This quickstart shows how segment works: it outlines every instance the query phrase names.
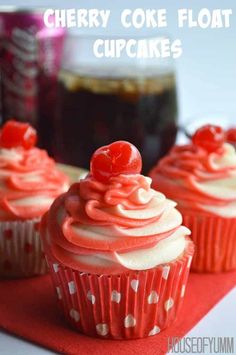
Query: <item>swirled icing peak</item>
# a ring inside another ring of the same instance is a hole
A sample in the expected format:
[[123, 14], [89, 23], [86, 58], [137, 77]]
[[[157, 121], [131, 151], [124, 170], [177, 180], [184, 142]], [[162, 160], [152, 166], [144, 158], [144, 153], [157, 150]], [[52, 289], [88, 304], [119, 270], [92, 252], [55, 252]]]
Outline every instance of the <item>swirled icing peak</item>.
[[181, 214], [175, 209], [176, 203], [165, 198], [163, 194], [151, 189], [151, 179], [137, 173], [135, 174], [121, 174], [110, 177], [108, 181], [100, 181], [92, 174], [72, 185], [68, 192], [57, 199], [53, 204], [47, 215], [45, 216], [42, 229], [47, 250], [61, 263], [84, 272], [113, 274], [122, 272], [128, 269], [137, 270], [149, 269], [163, 263], [171, 261], [178, 257], [185, 248], [185, 236], [189, 234], [189, 230], [181, 225], [182, 221]]
[[[0, 220], [8, 220], [31, 219], [39, 217], [46, 212], [56, 197], [68, 189], [68, 178], [56, 168], [55, 162], [48, 156], [46, 151], [33, 147], [35, 141], [34, 132], [29, 129], [29, 124], [23, 124], [23, 129], [20, 123], [10, 125], [6, 124], [1, 131], [0, 144]], [[14, 138], [14, 131], [16, 135]]]
[[153, 187], [163, 192], [169, 197], [177, 201], [180, 209], [189, 208], [192, 210], [203, 210], [211, 214], [227, 217], [236, 217], [236, 152], [233, 146], [227, 143], [216, 143], [218, 149], [212, 150], [212, 144], [210, 150], [206, 149], [205, 145], [195, 144], [193, 139], [193, 143], [181, 146], [176, 146], [170, 151], [169, 155], [163, 158], [151, 172], [150, 175], [153, 180]]

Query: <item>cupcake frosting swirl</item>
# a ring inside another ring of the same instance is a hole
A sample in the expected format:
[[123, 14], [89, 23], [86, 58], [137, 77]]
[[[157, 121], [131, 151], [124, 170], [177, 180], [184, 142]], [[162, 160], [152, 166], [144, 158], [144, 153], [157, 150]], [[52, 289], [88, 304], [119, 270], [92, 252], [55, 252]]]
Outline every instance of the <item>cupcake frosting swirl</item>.
[[68, 180], [66, 176], [57, 169], [54, 161], [48, 156], [46, 151], [37, 148], [33, 148], [26, 150], [21, 147], [8, 149], [4, 148], [0, 148], [0, 220], [7, 220], [32, 219], [40, 217], [46, 212], [56, 197], [68, 189]]
[[155, 168], [151, 171], [150, 175], [153, 180], [153, 187], [162, 191], [169, 197], [177, 201], [180, 208], [183, 209], [191, 208], [191, 210], [201, 210], [213, 215], [222, 216], [228, 218], [236, 218], [236, 152], [232, 145], [225, 143], [220, 151], [209, 153], [205, 150], [192, 144], [181, 146], [175, 146], [171, 151], [169, 155], [163, 158]]
[[120, 175], [112, 178], [106, 183], [99, 182], [90, 175], [72, 186], [69, 191], [56, 200], [45, 217], [43, 225], [47, 248], [57, 260], [65, 265], [84, 272], [117, 274], [127, 269], [138, 270], [145, 270], [176, 259], [185, 249], [185, 236], [189, 234], [189, 230], [181, 225], [182, 221], [181, 215], [175, 208], [176, 203], [165, 198], [163, 194], [154, 190], [150, 187], [151, 179], [138, 174], [132, 175]]

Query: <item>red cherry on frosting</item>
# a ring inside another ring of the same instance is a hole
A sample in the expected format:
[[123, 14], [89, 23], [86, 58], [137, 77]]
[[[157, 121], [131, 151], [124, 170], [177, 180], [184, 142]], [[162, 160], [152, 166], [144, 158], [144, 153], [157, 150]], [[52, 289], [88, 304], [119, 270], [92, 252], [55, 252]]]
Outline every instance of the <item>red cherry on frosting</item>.
[[226, 140], [231, 143], [236, 143], [236, 128], [233, 128], [229, 129], [226, 133]]
[[214, 152], [221, 148], [223, 144], [225, 141], [225, 133], [223, 129], [221, 127], [213, 125], [205, 125], [197, 130], [193, 136], [192, 135], [192, 140], [193, 144], [204, 149], [209, 153]]
[[35, 129], [27, 123], [18, 122], [14, 120], [9, 120], [3, 127], [1, 131], [0, 140], [0, 146], [5, 148], [9, 148], [22, 147], [26, 149], [29, 149], [35, 146], [37, 139], [37, 134]]
[[137, 174], [141, 172], [142, 166], [142, 161], [141, 156], [137, 148], [133, 145], [128, 142], [124, 141], [117, 141], [107, 146], [103, 146], [95, 151], [92, 157], [90, 165], [90, 170], [93, 177], [99, 181], [103, 182], [107, 182], [110, 178], [122, 174]]

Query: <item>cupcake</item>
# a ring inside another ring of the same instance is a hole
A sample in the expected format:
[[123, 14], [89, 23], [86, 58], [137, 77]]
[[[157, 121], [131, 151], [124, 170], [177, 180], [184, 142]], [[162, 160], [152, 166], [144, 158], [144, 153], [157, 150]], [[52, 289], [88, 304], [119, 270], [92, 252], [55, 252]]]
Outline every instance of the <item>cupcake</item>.
[[63, 173], [58, 171], [54, 161], [48, 156], [46, 151], [34, 147], [37, 138], [36, 132], [29, 124], [21, 123], [11, 120], [4, 125], [0, 133], [0, 277], [8, 278], [13, 277], [27, 277], [46, 273], [47, 269], [39, 235], [39, 223], [43, 214], [46, 212], [56, 197], [68, 189], [68, 179]]
[[178, 208], [183, 216], [183, 221], [186, 226], [191, 229], [191, 236], [196, 246], [196, 252], [193, 259], [192, 265], [192, 269], [199, 272], [218, 272], [236, 269], [236, 156], [236, 152], [233, 146], [225, 142], [225, 133], [221, 127], [211, 125], [207, 125], [197, 130], [189, 144], [181, 146], [175, 146], [166, 157], [161, 160], [156, 167], [154, 167], [150, 174], [153, 181], [153, 188], [162, 191], [166, 196], [175, 200], [178, 204]]
[[69, 191], [57, 198], [42, 220], [41, 227], [41, 234], [47, 259], [59, 304], [66, 318], [75, 329], [87, 335], [115, 339], [132, 339], [155, 335], [168, 326], [175, 320], [183, 300], [193, 252], [193, 244], [188, 237], [191, 231], [182, 225], [182, 216], [175, 208], [176, 203], [165, 198], [163, 194], [151, 189], [151, 178], [140, 175], [142, 162], [140, 154], [134, 146], [124, 141], [118, 141], [97, 150], [93, 155], [91, 160], [90, 173], [83, 179], [72, 185]]

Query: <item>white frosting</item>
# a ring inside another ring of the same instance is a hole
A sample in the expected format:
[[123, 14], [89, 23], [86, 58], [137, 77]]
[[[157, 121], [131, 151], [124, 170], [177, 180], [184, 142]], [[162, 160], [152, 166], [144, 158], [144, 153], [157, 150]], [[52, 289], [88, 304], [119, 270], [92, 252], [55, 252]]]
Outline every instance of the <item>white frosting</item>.
[[236, 175], [231, 177], [222, 179], [212, 180], [202, 183], [194, 182], [196, 183], [194, 183], [198, 190], [199, 190], [210, 196], [215, 197], [213, 198], [218, 198], [224, 201], [227, 199], [232, 200], [232, 199], [236, 199]]
[[47, 196], [32, 196], [34, 197], [29, 197], [16, 200], [12, 202], [12, 205], [15, 206], [24, 206], [41, 205], [48, 205], [50, 206], [54, 200], [54, 198], [51, 198]]
[[[0, 158], [1, 162], [0, 173], [0, 188], [4, 194], [9, 197], [9, 204], [13, 207], [47, 206], [49, 208], [55, 198], [55, 191], [58, 190], [58, 194], [64, 192], [68, 189], [68, 184], [63, 182], [62, 186], [58, 183], [57, 187], [54, 182], [49, 179], [47, 183], [45, 183], [45, 172], [53, 175], [55, 167], [46, 167], [42, 164], [39, 168], [32, 166], [32, 170], [35, 169], [35, 171], [25, 171], [22, 161], [24, 161], [26, 153], [24, 149], [18, 148], [4, 149], [6, 148], [0, 148]], [[22, 164], [22, 169], [17, 169], [10, 170], [8, 163], [15, 164], [20, 167]], [[45, 152], [42, 157], [46, 162], [50, 159]], [[0, 211], [0, 216], [7, 216], [7, 212]], [[33, 189], [27, 187], [27, 183], [31, 184], [36, 187]], [[21, 183], [25, 185], [21, 190], [17, 188], [22, 184]], [[32, 193], [32, 196], [22, 197], [24, 193], [27, 195]], [[47, 196], [47, 190], [51, 192], [51, 196]], [[9, 182], [9, 181], [13, 182], [13, 187]], [[44, 152], [35, 148], [36, 151]], [[41, 196], [39, 193], [41, 188]], [[32, 154], [34, 157], [34, 152]], [[16, 186], [14, 185], [16, 181]]]
[[149, 269], [162, 264], [170, 262], [174, 260], [180, 256], [185, 250], [187, 241], [186, 236], [191, 234], [188, 228], [182, 226], [170, 236], [167, 238], [162, 240], [153, 247], [152, 248], [138, 249], [134, 251], [125, 253], [115, 253], [115, 257], [108, 253], [100, 253], [84, 255], [76, 255], [67, 251], [65, 252], [69, 257], [74, 259], [85, 264], [100, 267], [106, 266], [107, 267], [111, 267], [117, 263], [117, 262], [126, 268], [132, 270], [144, 270]]
[[115, 225], [107, 226], [99, 226], [76, 224], [72, 227], [75, 232], [81, 237], [88, 239], [100, 239], [104, 240], [118, 237], [122, 236], [133, 237], [140, 237], [151, 236], [167, 232], [179, 226], [182, 222], [182, 217], [179, 211], [173, 208], [173, 209], [165, 211], [161, 217], [156, 221], [145, 226], [141, 226], [140, 228], [126, 228]]
[[228, 204], [224, 206], [216, 206], [200, 205], [200, 207], [206, 211], [214, 213], [216, 215], [226, 218], [235, 218], [236, 216], [236, 202], [228, 203]]
[[215, 154], [211, 154], [211, 163], [215, 171], [219, 171], [225, 168], [233, 168], [228, 172], [228, 177], [219, 179], [213, 179], [209, 181], [202, 183], [196, 183], [196, 187], [201, 191], [212, 197], [217, 198], [225, 202], [224, 206], [210, 205], [199, 205], [202, 209], [206, 211], [211, 212], [219, 216], [227, 218], [236, 218], [236, 153], [235, 149], [231, 144], [225, 143], [224, 146], [224, 154], [220, 156]]
[[218, 154], [211, 153], [211, 162], [214, 168], [217, 170], [227, 167], [235, 167], [236, 170], [236, 152], [234, 146], [230, 144], [226, 143], [225, 143], [223, 147], [224, 151], [224, 154], [219, 156]]
[[147, 249], [142, 249], [122, 254], [116, 254], [119, 261], [122, 265], [129, 269], [134, 270], [142, 270], [149, 269], [156, 266], [161, 264], [170, 262], [174, 260], [183, 253], [186, 245], [186, 241], [185, 236], [189, 235], [190, 231], [185, 227], [182, 226], [174, 233], [169, 237], [165, 239], [160, 241], [155, 247]]
[[0, 157], [5, 159], [9, 161], [16, 162], [21, 160], [22, 158], [22, 154], [20, 152], [13, 148], [11, 149], [0, 148]]
[[[219, 200], [219, 204], [213, 203], [214, 204], [204, 203], [197, 203], [197, 205], [201, 210], [213, 213], [218, 216], [226, 218], [236, 218], [236, 153], [235, 148], [226, 142], [223, 147], [225, 153], [221, 155], [212, 152], [209, 156], [209, 160], [208, 164], [210, 164], [212, 170], [204, 170], [204, 168], [195, 171], [197, 178], [195, 176], [191, 176], [191, 183], [196, 189], [196, 190], [201, 192], [211, 200], [211, 198]], [[184, 187], [186, 186], [184, 181], [175, 180], [175, 183], [183, 186]], [[183, 198], [183, 204], [187, 207], [189, 202]], [[223, 177], [219, 177], [221, 173]], [[182, 199], [178, 202], [181, 203]]]

